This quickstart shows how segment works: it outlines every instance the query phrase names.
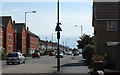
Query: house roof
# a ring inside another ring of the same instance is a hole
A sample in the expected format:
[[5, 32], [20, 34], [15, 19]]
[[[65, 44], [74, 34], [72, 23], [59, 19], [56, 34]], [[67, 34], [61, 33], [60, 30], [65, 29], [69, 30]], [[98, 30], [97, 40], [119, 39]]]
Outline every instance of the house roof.
[[0, 23], [3, 27], [7, 27], [8, 23], [11, 18], [11, 16], [0, 16]]
[[26, 24], [24, 23], [15, 23], [14, 28], [15, 29], [17, 29], [17, 33], [22, 33], [24, 25]]
[[35, 37], [39, 38], [39, 36], [35, 34], [28, 30], [26, 32]]

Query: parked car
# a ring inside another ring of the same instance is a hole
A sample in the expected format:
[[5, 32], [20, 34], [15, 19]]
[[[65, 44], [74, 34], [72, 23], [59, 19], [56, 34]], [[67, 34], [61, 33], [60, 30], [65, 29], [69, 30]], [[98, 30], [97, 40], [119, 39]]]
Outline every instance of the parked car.
[[32, 54], [32, 58], [36, 57], [40, 58], [40, 53], [38, 52], [36, 52]]
[[27, 54], [23, 54], [23, 55], [25, 58], [26, 61]]
[[55, 54], [55, 52], [51, 52], [50, 54], [49, 52], [49, 56], [54, 56]]
[[[63, 58], [63, 54], [64, 55], [61, 51], [60, 53], [60, 58]], [[58, 54], [56, 52], [55, 58], [58, 58]]]
[[82, 54], [81, 50], [79, 53], [80, 54]]
[[74, 54], [71, 52], [73, 51], [69, 51], [65, 54], [70, 55]]
[[8, 65], [9, 63], [16, 64], [14, 63], [20, 64], [25, 63], [25, 57], [19, 52], [15, 52], [11, 53], [7, 55], [6, 64]]
[[76, 51], [72, 54], [75, 56], [75, 55], [79, 55], [79, 53], [80, 52]]

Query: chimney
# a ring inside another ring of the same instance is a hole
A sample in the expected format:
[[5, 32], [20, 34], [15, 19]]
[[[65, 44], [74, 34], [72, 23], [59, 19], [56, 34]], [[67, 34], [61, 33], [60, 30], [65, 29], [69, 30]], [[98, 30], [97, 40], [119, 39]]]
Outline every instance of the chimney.
[[27, 27], [27, 31], [29, 31], [29, 27]]
[[13, 25], [15, 25], [15, 20], [13, 20]]

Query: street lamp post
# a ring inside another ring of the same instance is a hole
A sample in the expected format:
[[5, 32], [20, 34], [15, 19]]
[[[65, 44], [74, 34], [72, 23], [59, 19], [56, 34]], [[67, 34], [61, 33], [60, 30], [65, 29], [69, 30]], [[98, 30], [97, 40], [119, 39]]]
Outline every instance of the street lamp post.
[[81, 38], [83, 34], [83, 26], [74, 25], [76, 26], [74, 27], [80, 27], [81, 29]]
[[57, 26], [56, 25], [55, 31], [57, 31], [57, 37], [58, 41], [57, 52], [57, 71], [60, 71], [60, 56], [59, 43], [60, 35], [60, 31], [62, 31], [62, 30], [59, 25], [61, 24], [59, 21], [59, 0], [58, 0], [57, 5], [58, 3], [57, 7], [58, 5], [58, 11], [57, 9], [58, 13], [57, 11], [58, 15], [57, 13], [58, 17], [57, 15], [58, 19]]
[[66, 50], [68, 50], [67, 43], [67, 41], [70, 39], [66, 39]]
[[28, 11], [30, 12], [25, 12], [25, 28], [26, 26], [26, 19], [27, 13], [36, 13], [36, 11]]

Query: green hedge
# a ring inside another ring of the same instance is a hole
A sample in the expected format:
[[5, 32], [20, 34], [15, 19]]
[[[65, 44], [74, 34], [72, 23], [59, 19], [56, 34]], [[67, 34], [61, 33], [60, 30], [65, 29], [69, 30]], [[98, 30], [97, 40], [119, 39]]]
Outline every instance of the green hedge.
[[87, 46], [86, 44], [84, 51], [83, 52], [83, 56], [86, 60], [87, 63], [90, 67], [92, 55], [94, 54], [94, 46], [89, 44]]
[[6, 60], [7, 56], [7, 52], [6, 54], [5, 50], [2, 50], [1, 57], [2, 55], [2, 60]]

